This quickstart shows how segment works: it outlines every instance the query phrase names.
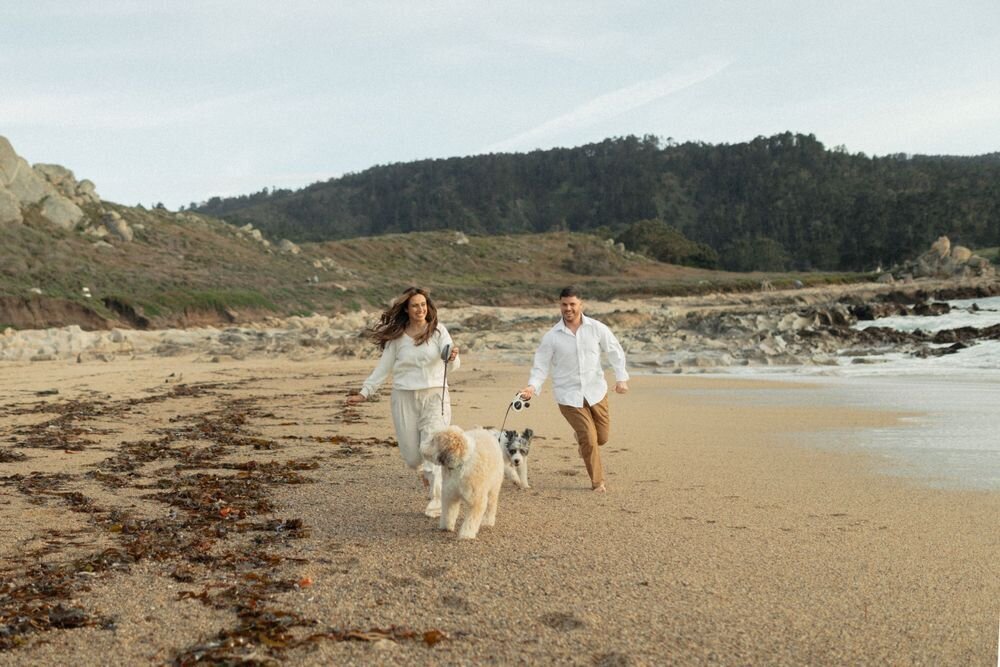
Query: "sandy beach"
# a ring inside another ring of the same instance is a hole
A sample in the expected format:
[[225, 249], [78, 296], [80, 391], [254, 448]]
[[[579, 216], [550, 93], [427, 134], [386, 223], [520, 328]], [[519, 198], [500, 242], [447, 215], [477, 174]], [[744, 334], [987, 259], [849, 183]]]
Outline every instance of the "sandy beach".
[[[725, 664], [996, 664], [1000, 585], [998, 572], [1000, 493], [928, 487], [917, 480], [885, 475], [861, 449], [811, 445], [811, 435], [835, 429], [862, 443], [867, 429], [890, 426], [902, 415], [831, 405], [738, 400], [761, 385], [799, 394], [815, 390], [811, 385], [683, 376], [635, 376], [628, 396], [611, 395], [612, 439], [604, 451], [610, 493], [593, 494], [569, 431], [547, 391], [527, 411], [509, 414], [507, 428], [534, 428], [529, 491], [504, 483], [496, 525], [461, 543], [420, 512], [426, 502], [416, 474], [404, 467], [394, 445], [387, 397], [346, 410], [342, 401], [372, 368], [372, 360], [224, 359], [215, 364], [193, 355], [163, 359], [5, 364], [0, 370], [0, 615], [0, 665], [273, 664], [565, 664], [598, 665]], [[512, 393], [526, 381], [527, 368], [469, 353], [451, 380], [455, 424], [499, 426]]]

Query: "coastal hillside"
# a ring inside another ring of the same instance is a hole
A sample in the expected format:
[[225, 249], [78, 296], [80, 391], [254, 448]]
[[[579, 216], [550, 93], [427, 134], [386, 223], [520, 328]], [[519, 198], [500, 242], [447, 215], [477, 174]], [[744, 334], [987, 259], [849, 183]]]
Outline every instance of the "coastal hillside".
[[251, 225], [237, 226], [198, 212], [124, 206], [100, 199], [96, 185], [60, 165], [31, 165], [0, 136], [0, 329], [79, 325], [90, 330], [112, 327], [153, 328], [253, 321], [262, 317], [344, 312], [379, 306], [409, 283], [429, 286], [442, 301], [490, 304], [548, 303], [560, 285], [577, 282], [596, 298], [757, 289], [763, 279], [783, 283], [854, 280], [858, 276], [742, 274], [703, 270], [658, 262], [593, 234], [558, 232], [528, 235], [470, 236], [454, 231], [436, 231], [300, 244], [267, 236]]
[[238, 197], [191, 204], [193, 209], [240, 225], [249, 223], [272, 235], [299, 241], [316, 241], [444, 229], [460, 230], [470, 235], [522, 234], [556, 231], [587, 232], [625, 242], [654, 230], [659, 240], [652, 255], [662, 260], [705, 268], [778, 271], [795, 270], [867, 271], [895, 264], [920, 254], [941, 235], [969, 248], [1000, 246], [1000, 153], [971, 157], [908, 155], [871, 157], [825, 146], [812, 135], [785, 133], [736, 144], [679, 143], [650, 136], [617, 138], [578, 147], [535, 151], [525, 154], [491, 154], [376, 166], [298, 190], [268, 189]]

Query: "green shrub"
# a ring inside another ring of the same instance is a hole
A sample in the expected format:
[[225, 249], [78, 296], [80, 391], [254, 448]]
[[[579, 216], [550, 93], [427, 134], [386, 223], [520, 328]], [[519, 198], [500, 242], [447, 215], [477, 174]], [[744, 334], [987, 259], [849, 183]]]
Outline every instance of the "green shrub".
[[629, 249], [665, 263], [711, 269], [718, 267], [719, 258], [715, 250], [707, 245], [692, 241], [675, 228], [657, 219], [648, 219], [633, 223], [618, 236], [616, 240], [622, 243]]
[[563, 268], [572, 273], [580, 275], [602, 275], [617, 274], [624, 267], [624, 261], [613, 249], [599, 242], [578, 241], [569, 243], [569, 247], [571, 251], [571, 256], [563, 261]]

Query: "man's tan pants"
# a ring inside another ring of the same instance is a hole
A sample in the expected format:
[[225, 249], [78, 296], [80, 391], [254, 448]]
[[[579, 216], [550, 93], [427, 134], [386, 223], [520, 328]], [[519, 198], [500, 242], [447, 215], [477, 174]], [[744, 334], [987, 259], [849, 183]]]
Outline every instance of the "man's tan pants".
[[605, 445], [609, 438], [610, 418], [606, 395], [600, 402], [594, 405], [589, 405], [585, 400], [583, 408], [578, 408], [559, 404], [560, 411], [574, 431], [578, 446], [579, 453], [585, 464], [592, 483], [592, 488], [596, 488], [605, 482], [599, 447]]

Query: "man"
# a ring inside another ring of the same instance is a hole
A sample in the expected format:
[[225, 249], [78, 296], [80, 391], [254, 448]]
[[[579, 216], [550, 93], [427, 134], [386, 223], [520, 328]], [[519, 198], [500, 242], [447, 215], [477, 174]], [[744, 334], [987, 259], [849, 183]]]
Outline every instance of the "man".
[[572, 427], [594, 491], [602, 493], [607, 490], [599, 448], [609, 440], [610, 418], [607, 399], [608, 387], [601, 364], [601, 351], [605, 354], [614, 372], [616, 380], [615, 391], [622, 395], [628, 391], [628, 375], [622, 346], [606, 325], [583, 314], [583, 301], [576, 287], [565, 287], [560, 294], [561, 320], [544, 335], [535, 355], [528, 385], [519, 393], [523, 399], [530, 400], [541, 388], [551, 371], [554, 397], [563, 416]]

